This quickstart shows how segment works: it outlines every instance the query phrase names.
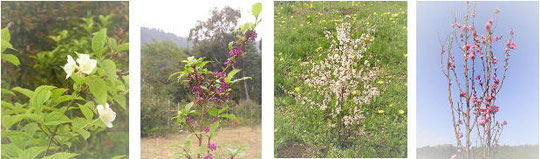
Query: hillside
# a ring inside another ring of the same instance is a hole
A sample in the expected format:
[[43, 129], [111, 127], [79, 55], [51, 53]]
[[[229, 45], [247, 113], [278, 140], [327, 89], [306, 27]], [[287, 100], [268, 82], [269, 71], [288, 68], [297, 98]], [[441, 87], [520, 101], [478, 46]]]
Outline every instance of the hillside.
[[154, 40], [159, 41], [171, 41], [175, 44], [180, 48], [189, 48], [193, 45], [188, 41], [186, 37], [181, 37], [171, 33], [166, 32], [160, 29], [151, 28], [141, 27], [141, 43], [143, 44], [151, 42]]

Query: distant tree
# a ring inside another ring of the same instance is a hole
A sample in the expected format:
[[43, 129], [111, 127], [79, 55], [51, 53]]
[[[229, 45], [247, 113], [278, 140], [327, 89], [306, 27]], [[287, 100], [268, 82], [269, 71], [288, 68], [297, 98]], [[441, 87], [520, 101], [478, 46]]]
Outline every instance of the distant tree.
[[177, 89], [178, 87], [174, 80], [168, 80], [168, 75], [179, 68], [183, 68], [183, 64], [181, 61], [192, 55], [190, 55], [185, 49], [178, 48], [174, 42], [170, 41], [163, 41], [161, 42], [156, 41], [144, 44], [141, 49], [142, 57], [141, 64], [141, 81], [142, 85], [141, 94], [141, 104], [142, 106], [141, 121], [142, 136], [147, 136], [152, 134], [154, 130], [161, 128], [168, 127], [168, 122], [170, 118], [168, 116], [167, 108], [181, 99], [185, 99], [188, 94], [187, 89]]
[[[206, 21], [198, 21], [198, 24], [190, 30], [188, 40], [193, 43], [192, 53], [198, 57], [204, 57], [210, 60], [220, 62], [215, 62], [208, 65], [210, 69], [220, 69], [224, 67], [224, 63], [227, 58], [228, 47], [227, 42], [234, 41], [238, 33], [232, 31], [238, 28], [238, 20], [241, 15], [239, 10], [236, 10], [230, 7], [225, 7], [221, 9], [214, 8], [214, 10], [210, 11], [211, 15]], [[239, 84], [236, 92], [243, 92], [240, 96], [236, 95], [232, 97], [237, 100], [243, 98], [257, 101], [257, 103], [260, 103], [260, 96], [261, 60], [260, 54], [254, 53], [256, 54], [248, 54], [243, 58], [239, 60], [236, 66], [241, 69], [242, 76], [247, 76], [252, 77], [252, 79], [243, 81], [243, 83]], [[243, 51], [256, 52], [256, 45], [251, 45]]]

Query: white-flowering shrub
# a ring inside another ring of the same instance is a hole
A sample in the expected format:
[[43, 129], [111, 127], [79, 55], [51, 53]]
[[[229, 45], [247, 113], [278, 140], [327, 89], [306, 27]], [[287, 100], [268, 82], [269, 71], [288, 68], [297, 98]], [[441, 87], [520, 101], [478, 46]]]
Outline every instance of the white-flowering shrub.
[[303, 80], [304, 88], [296, 87], [294, 91], [285, 91], [289, 94], [293, 95], [305, 106], [312, 109], [319, 109], [325, 112], [326, 115], [325, 122], [338, 131], [340, 143], [353, 133], [360, 135], [364, 132], [356, 126], [362, 123], [364, 116], [362, 112], [362, 107], [370, 103], [375, 97], [379, 96], [379, 90], [374, 86], [379, 70], [375, 65], [376, 61], [371, 60], [369, 56], [365, 54], [374, 38], [371, 34], [376, 31], [373, 29], [366, 29], [364, 33], [360, 34], [358, 38], [354, 38], [351, 29], [351, 24], [342, 19], [342, 23], [336, 24], [336, 34], [325, 30], [325, 37], [330, 41], [330, 46], [326, 49], [318, 49], [322, 55], [327, 56], [322, 60], [315, 60], [311, 59], [300, 64], [307, 69], [306, 73], [295, 78]]

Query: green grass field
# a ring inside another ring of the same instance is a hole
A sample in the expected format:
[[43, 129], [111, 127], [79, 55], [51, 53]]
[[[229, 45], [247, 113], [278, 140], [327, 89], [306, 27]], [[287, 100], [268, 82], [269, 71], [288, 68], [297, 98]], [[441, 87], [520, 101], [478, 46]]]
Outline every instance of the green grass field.
[[[407, 152], [407, 39], [407, 2], [275, 2], [274, 24], [275, 98], [275, 157], [407, 157]], [[300, 63], [310, 59], [323, 60], [326, 55], [322, 55], [319, 50], [323, 50], [329, 47], [330, 43], [324, 36], [324, 30], [335, 32], [336, 24], [347, 15], [351, 17], [346, 20], [351, 23], [353, 36], [361, 34], [368, 28], [375, 29], [374, 40], [371, 44], [366, 54], [371, 56], [373, 61], [379, 60], [377, 65], [380, 69], [381, 73], [375, 85], [380, 91], [380, 96], [376, 98], [368, 105], [363, 106], [364, 119], [360, 127], [366, 132], [362, 137], [351, 139], [352, 146], [342, 147], [337, 144], [330, 133], [332, 128], [322, 122], [322, 117], [320, 113], [310, 112], [291, 96], [285, 93], [303, 85], [303, 81], [294, 77], [310, 73]]]

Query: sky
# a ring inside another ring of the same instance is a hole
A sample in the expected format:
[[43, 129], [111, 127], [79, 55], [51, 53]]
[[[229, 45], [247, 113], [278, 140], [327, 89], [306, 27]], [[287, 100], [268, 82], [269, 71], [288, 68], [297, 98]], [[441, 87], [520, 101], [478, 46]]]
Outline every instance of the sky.
[[[498, 120], [506, 120], [509, 124], [504, 128], [500, 143], [506, 145], [538, 144], [538, 109], [539, 105], [538, 92], [539, 86], [538, 61], [539, 57], [538, 44], [538, 2], [475, 2], [477, 14], [475, 21], [478, 31], [484, 33], [484, 24], [493, 17], [493, 9], [498, 8], [502, 11], [497, 15], [495, 23], [495, 34], [500, 35], [508, 35], [510, 28], [515, 28], [514, 40], [517, 44], [517, 48], [512, 54], [509, 65], [508, 76], [495, 104], [500, 105], [500, 110], [497, 114]], [[447, 82], [440, 69], [440, 46], [438, 40], [439, 34], [443, 37], [450, 32], [450, 26], [453, 22], [453, 13], [456, 13], [461, 20], [466, 10], [465, 2], [417, 2], [417, 83], [417, 115], [416, 119], [417, 135], [417, 147], [431, 146], [443, 144], [455, 144], [451, 119], [451, 115], [448, 101]], [[495, 51], [502, 58], [504, 41], [499, 41]]]
[[[190, 1], [180, 0], [147, 0], [138, 2], [138, 5], [143, 6], [145, 13], [139, 14], [141, 17], [141, 24], [143, 27], [158, 28], [177, 35], [178, 36], [187, 37], [191, 28], [195, 26], [199, 20], [204, 21], [210, 17], [210, 11], [216, 8], [221, 8], [228, 6], [234, 9], [240, 10], [241, 14], [241, 17], [238, 24], [242, 24], [246, 22], [254, 22], [255, 18], [251, 13], [251, 6], [255, 3], [261, 1], [255, 0], [194, 0]], [[261, 27], [257, 27], [258, 31]]]

